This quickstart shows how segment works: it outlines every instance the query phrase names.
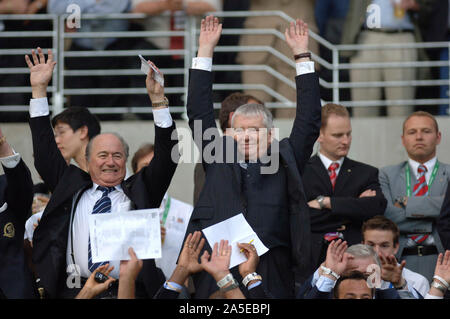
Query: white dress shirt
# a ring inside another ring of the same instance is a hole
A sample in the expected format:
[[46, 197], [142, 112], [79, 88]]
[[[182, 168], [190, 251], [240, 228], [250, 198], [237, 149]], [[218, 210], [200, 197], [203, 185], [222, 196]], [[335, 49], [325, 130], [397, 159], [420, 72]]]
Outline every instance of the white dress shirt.
[[[435, 157], [423, 164], [427, 169], [427, 171], [425, 174], [425, 176], [427, 184], [428, 184], [431, 177], [432, 171], [433, 170], [437, 160], [437, 159], [436, 155]], [[408, 161], [408, 162], [415, 177], [418, 179], [418, 169], [419, 165], [422, 165], [420, 163], [409, 158]]]
[[339, 174], [339, 172], [342, 166], [344, 159], [344, 157], [342, 157], [338, 160], [337, 161], [333, 161], [324, 155], [319, 151], [318, 155], [326, 169], [328, 173], [328, 170], [329, 166], [333, 163], [339, 163], [339, 167], [336, 170], [336, 179]]

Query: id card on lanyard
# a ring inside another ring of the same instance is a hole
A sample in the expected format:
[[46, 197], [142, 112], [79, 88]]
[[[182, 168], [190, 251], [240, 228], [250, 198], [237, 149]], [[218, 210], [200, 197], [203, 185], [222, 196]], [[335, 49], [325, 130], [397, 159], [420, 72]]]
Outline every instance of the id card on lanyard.
[[[406, 196], [410, 197], [412, 195], [411, 186], [411, 176], [409, 164], [408, 162], [405, 168], [406, 182]], [[429, 193], [432, 183], [433, 183], [437, 173], [439, 167], [439, 163], [437, 160], [432, 171], [428, 185], [428, 191]]]

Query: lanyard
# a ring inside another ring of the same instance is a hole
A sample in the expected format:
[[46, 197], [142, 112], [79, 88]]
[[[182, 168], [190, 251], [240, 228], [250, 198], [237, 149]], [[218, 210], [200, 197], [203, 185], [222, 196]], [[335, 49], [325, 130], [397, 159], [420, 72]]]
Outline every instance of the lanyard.
[[[406, 179], [406, 196], [410, 197], [411, 195], [411, 180], [409, 163], [408, 162], [405, 169]], [[440, 162], [436, 161], [428, 184], [428, 188], [429, 190], [431, 186], [434, 181], [435, 177], [436, 177], [437, 171], [439, 167], [439, 163]]]
[[169, 195], [165, 206], [165, 207], [162, 219], [162, 223], [164, 227], [167, 217], [170, 207], [171, 202], [171, 198]]

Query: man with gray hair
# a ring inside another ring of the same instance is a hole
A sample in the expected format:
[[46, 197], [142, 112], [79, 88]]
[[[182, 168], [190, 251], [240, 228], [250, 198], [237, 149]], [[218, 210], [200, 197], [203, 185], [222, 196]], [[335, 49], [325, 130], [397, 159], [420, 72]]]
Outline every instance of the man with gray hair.
[[[262, 285], [264, 289], [276, 298], [293, 298], [295, 294], [294, 282], [299, 284], [308, 277], [305, 270], [309, 269], [310, 253], [308, 209], [301, 178], [304, 166], [311, 155], [314, 143], [319, 134], [321, 108], [318, 79], [308, 51], [308, 26], [299, 20], [291, 23], [285, 34], [286, 40], [296, 61], [297, 109], [293, 128], [289, 137], [280, 141], [275, 138], [271, 114], [264, 106], [257, 104], [246, 104], [239, 107], [232, 116], [231, 131], [221, 137], [215, 124], [212, 96], [212, 59], [214, 48], [220, 38], [222, 27], [217, 18], [209, 16], [202, 20], [199, 42], [198, 56], [193, 60], [193, 66], [190, 73], [187, 107], [187, 112], [194, 139], [202, 155], [202, 161], [206, 174], [206, 181], [194, 208], [186, 234], [200, 230], [241, 213], [269, 251], [262, 255], [256, 271], [264, 278]], [[195, 290], [195, 298], [207, 298], [218, 289], [216, 282], [211, 276], [203, 272], [193, 276]], [[243, 281], [235, 266], [230, 270], [236, 280]], [[205, 245], [205, 249], [211, 251], [210, 245]], [[213, 136], [212, 141], [208, 136]]]
[[[55, 64], [51, 50], [49, 50], [47, 62], [42, 50], [38, 47], [38, 55], [32, 50], [32, 60], [26, 55], [26, 61], [30, 70], [30, 80], [32, 88], [32, 98], [30, 102], [30, 126], [32, 135], [36, 169], [52, 192], [52, 196], [33, 235], [33, 262], [47, 297], [54, 298], [72, 298], [76, 296], [84, 282], [103, 263], [93, 263], [90, 244], [88, 220], [90, 215], [135, 209], [158, 208], [174, 174], [177, 164], [171, 156], [173, 150], [177, 145], [177, 140], [170, 139], [175, 127], [168, 109], [168, 102], [164, 95], [164, 89], [152, 77], [152, 71], [147, 75], [146, 84], [147, 90], [152, 103], [155, 122], [155, 156], [150, 165], [129, 178], [125, 180], [128, 146], [121, 136], [114, 133], [106, 133], [98, 135], [90, 141], [86, 149], [87, 172], [75, 166], [67, 164], [57, 147], [50, 124], [48, 103], [46, 92]], [[165, 279], [161, 271], [156, 267], [153, 259], [144, 260], [143, 268], [136, 282], [136, 297], [153, 297]], [[68, 284], [69, 272], [81, 277], [81, 284], [72, 288]], [[119, 261], [112, 261], [108, 263], [115, 268], [109, 275], [115, 278], [119, 277]], [[98, 297], [116, 297], [118, 288], [114, 286]]]
[[316, 271], [305, 283], [300, 289], [297, 298], [302, 299], [331, 299], [333, 295], [333, 290], [337, 281], [341, 275], [350, 273], [353, 271], [358, 271], [368, 276], [367, 284], [372, 288], [376, 287], [375, 299], [419, 299], [424, 298], [413, 288], [406, 284], [402, 285], [401, 283], [406, 282], [403, 277], [402, 273], [405, 263], [398, 265], [395, 258], [385, 258], [381, 259], [377, 253], [371, 246], [362, 244], [357, 244], [347, 247], [347, 242], [339, 239], [330, 243], [327, 252], [326, 259]]

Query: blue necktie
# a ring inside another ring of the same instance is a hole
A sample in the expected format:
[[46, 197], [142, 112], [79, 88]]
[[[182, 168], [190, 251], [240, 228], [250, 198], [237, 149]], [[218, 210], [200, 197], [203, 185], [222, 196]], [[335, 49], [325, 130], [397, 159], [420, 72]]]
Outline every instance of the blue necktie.
[[[96, 189], [102, 191], [102, 197], [95, 203], [92, 214], [96, 214], [111, 213], [111, 200], [108, 196], [108, 194], [116, 189], [113, 187], [108, 187], [98, 186]], [[106, 261], [97, 263], [92, 263], [92, 259], [90, 239], [89, 237], [88, 246], [88, 268], [91, 273], [95, 271], [99, 267], [110, 262]]]

